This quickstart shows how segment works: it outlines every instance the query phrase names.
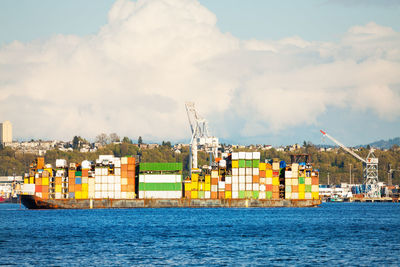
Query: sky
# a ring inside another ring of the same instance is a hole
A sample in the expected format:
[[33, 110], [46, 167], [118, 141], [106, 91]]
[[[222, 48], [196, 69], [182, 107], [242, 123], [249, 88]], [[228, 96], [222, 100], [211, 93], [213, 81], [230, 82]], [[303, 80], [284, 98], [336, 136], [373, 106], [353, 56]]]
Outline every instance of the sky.
[[210, 132], [224, 143], [285, 145], [306, 142], [333, 144], [323, 138], [318, 130], [323, 129], [346, 145], [352, 146], [400, 136], [400, 1], [390, 0], [309, 0], [305, 1], [229, 0], [117, 0], [54, 1], [4, 0], [0, 2], [0, 121], [11, 120], [15, 140], [42, 139], [71, 140], [75, 134], [93, 140], [98, 133], [114, 133], [136, 139], [141, 135], [145, 141], [160, 142], [167, 139], [173, 142], [189, 142], [191, 135], [185, 108], [185, 101], [192, 101], [201, 115], [208, 120]]

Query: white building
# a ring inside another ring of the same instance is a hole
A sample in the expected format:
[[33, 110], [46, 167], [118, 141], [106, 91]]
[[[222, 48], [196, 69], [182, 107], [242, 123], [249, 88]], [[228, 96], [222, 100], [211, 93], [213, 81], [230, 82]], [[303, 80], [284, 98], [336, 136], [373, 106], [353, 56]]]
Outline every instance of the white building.
[[12, 125], [10, 121], [5, 121], [2, 123], [0, 123], [0, 144], [3, 144], [12, 143]]

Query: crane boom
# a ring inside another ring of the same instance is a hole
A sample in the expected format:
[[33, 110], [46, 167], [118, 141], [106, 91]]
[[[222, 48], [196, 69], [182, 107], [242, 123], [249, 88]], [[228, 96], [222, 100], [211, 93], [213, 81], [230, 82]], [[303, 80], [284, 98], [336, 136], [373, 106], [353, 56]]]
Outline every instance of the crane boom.
[[320, 131], [323, 135], [327, 137], [342, 148], [343, 149], [361, 161], [365, 163], [367, 163], [365, 159], [362, 158], [357, 154], [350, 149], [348, 148], [338, 141], [331, 136], [329, 135], [325, 132], [321, 130]]

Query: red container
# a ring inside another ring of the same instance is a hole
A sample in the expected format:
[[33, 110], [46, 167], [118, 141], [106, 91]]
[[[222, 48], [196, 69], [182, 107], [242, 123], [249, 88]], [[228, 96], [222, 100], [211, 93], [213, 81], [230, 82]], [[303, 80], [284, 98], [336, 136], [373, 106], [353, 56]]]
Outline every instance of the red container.
[[35, 192], [42, 192], [42, 185], [35, 185]]
[[266, 178], [266, 171], [262, 170], [260, 170], [259, 173], [260, 178]]
[[273, 171], [273, 177], [279, 177], [279, 171]]
[[273, 185], [269, 184], [267, 184], [266, 187], [266, 191], [268, 191], [272, 192], [273, 190]]

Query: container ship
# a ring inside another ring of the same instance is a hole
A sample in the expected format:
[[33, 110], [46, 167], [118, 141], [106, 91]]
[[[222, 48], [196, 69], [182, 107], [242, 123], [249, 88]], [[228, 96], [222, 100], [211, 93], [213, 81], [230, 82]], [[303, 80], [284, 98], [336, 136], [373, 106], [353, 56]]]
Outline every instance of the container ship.
[[233, 208], [256, 207], [262, 208], [273, 207], [315, 207], [321, 204], [319, 196], [319, 172], [309, 164], [304, 162], [287, 164], [277, 159], [260, 162], [260, 152], [233, 152], [220, 159], [211, 166], [201, 169], [192, 169], [192, 175], [184, 179], [182, 175], [183, 163], [155, 163], [143, 162], [139, 163], [135, 157], [115, 157], [111, 155], [101, 155], [94, 163], [86, 160], [80, 163], [68, 163], [63, 159], [56, 159], [55, 168], [50, 164], [45, 164], [44, 157], [39, 157], [31, 164], [29, 173], [25, 174], [23, 189], [20, 196], [21, 202], [27, 209], [86, 209], [119, 208], [208, 208], [229, 207]]

